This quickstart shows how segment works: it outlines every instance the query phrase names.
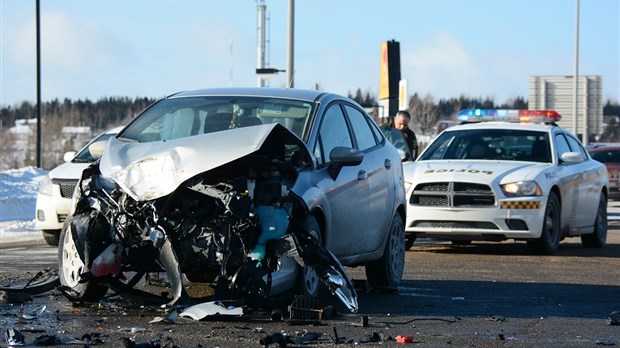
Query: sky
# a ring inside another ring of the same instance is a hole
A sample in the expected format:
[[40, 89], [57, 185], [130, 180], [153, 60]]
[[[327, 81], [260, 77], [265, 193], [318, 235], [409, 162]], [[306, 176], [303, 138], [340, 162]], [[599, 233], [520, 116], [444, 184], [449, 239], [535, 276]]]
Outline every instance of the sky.
[[[393, 39], [400, 43], [401, 78], [407, 80], [408, 94], [438, 98], [467, 97], [491, 97], [499, 104], [519, 96], [528, 99], [528, 77], [535, 75], [574, 75], [577, 0], [382, 0], [296, 0], [294, 4], [294, 88], [313, 88], [317, 84], [324, 90], [345, 95], [359, 90], [378, 96], [381, 44]], [[257, 86], [257, 0], [212, 1], [196, 0], [40, 0], [41, 28], [41, 97], [43, 101], [66, 98], [95, 100], [117, 96], [159, 98], [181, 90], [228, 86]], [[0, 106], [14, 106], [24, 101], [36, 102], [36, 0], [0, 0]], [[601, 75], [603, 80], [603, 100], [620, 101], [620, 0], [579, 0], [579, 75]], [[268, 16], [268, 67], [286, 69], [287, 36], [289, 0], [265, 0]], [[280, 73], [268, 82], [271, 87], [285, 87], [287, 73]]]

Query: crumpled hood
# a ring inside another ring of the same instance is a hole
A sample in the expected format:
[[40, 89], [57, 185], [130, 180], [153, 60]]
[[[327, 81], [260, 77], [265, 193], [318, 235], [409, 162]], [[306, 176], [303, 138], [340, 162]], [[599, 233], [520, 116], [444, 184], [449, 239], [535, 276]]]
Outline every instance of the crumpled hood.
[[447, 182], [454, 181], [473, 182], [490, 184], [495, 181], [499, 184], [517, 181], [534, 180], [536, 174], [541, 172], [541, 167], [548, 167], [552, 165], [548, 163], [520, 162], [521, 161], [500, 161], [442, 160], [440, 161], [426, 161], [414, 162], [409, 165], [403, 166], [405, 180], [415, 184], [423, 182]]
[[307, 151], [304, 143], [295, 135], [280, 124], [267, 124], [257, 126], [233, 129], [171, 140], [143, 143], [127, 142], [115, 138], [111, 138], [100, 161], [100, 171], [104, 176], [113, 180], [134, 199], [139, 201], [156, 199], [172, 193], [181, 183], [199, 174], [213, 169], [259, 150], [269, 136], [273, 133], [284, 140], [288, 144], [298, 144]]

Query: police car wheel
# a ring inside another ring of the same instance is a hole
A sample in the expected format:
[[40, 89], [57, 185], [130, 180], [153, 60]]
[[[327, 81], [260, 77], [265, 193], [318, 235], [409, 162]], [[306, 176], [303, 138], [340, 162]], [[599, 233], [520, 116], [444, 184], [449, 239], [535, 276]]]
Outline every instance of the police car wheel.
[[607, 199], [604, 193], [600, 193], [599, 204], [594, 224], [594, 232], [591, 234], [581, 235], [581, 239], [583, 247], [596, 248], [600, 248], [605, 246], [606, 242], [608, 226], [607, 223]]
[[561, 219], [560, 214], [560, 206], [559, 201], [555, 193], [550, 193], [545, 210], [544, 218], [541, 237], [532, 241], [528, 241], [528, 245], [533, 253], [550, 255], [555, 254], [558, 250], [561, 237], [560, 223]]
[[415, 234], [410, 233], [405, 236], [405, 249], [406, 251], [410, 250], [413, 246], [417, 237]]

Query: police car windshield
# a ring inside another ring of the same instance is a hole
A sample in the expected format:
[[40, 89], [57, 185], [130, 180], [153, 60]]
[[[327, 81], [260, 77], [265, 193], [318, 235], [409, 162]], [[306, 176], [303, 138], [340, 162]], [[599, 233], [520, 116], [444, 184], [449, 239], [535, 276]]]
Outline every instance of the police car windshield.
[[551, 162], [551, 155], [549, 137], [547, 132], [510, 130], [498, 129], [494, 130], [485, 129], [471, 130], [448, 131], [441, 134], [417, 160], [502, 160], [544, 162]]

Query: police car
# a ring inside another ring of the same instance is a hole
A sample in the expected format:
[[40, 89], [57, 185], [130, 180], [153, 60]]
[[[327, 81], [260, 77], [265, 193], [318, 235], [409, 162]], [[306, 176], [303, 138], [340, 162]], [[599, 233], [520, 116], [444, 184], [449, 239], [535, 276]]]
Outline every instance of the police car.
[[560, 118], [558, 112], [546, 110], [499, 110], [469, 109], [458, 113], [457, 117], [462, 124], [448, 128], [432, 141], [415, 162], [404, 167], [408, 204], [406, 221], [407, 247], [410, 248], [416, 237], [422, 237], [449, 240], [456, 244], [466, 244], [474, 240], [499, 241], [510, 239], [526, 241], [534, 253], [552, 254], [557, 252], [560, 241], [567, 237], [580, 236], [584, 247], [603, 247], [606, 243], [607, 223], [608, 174], [604, 165], [592, 159], [578, 140], [568, 131], [556, 125]]

